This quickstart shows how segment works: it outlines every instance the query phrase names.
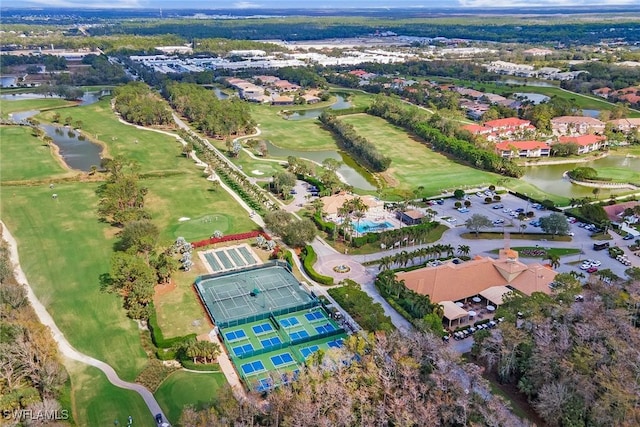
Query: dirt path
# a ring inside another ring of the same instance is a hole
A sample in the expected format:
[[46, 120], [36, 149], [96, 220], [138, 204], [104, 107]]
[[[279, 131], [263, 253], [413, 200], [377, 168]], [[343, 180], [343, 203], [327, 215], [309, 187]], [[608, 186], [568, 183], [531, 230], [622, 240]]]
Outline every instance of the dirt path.
[[139, 384], [123, 381], [111, 366], [101, 361], [87, 355], [79, 352], [68, 342], [66, 338], [56, 325], [53, 319], [44, 306], [38, 299], [32, 289], [20, 265], [17, 245], [16, 241], [4, 223], [0, 221], [2, 228], [2, 237], [9, 245], [11, 260], [14, 266], [14, 272], [16, 280], [24, 286], [27, 293], [27, 297], [41, 323], [50, 329], [53, 339], [55, 340], [62, 355], [68, 358], [97, 368], [105, 374], [110, 383], [117, 387], [137, 392], [143, 399], [149, 409], [152, 418], [157, 414], [162, 414], [163, 420], [167, 419], [152, 393], [145, 387]]

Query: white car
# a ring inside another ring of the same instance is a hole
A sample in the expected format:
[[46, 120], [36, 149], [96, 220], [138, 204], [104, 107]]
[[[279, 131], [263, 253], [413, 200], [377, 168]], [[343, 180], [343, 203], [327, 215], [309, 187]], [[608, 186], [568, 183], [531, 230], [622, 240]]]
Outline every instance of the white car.
[[592, 263], [583, 263], [580, 267], [581, 270], [587, 270], [592, 267], [594, 267], [590, 264]]
[[598, 260], [590, 260], [591, 265], [597, 267], [601, 266], [601, 262]]

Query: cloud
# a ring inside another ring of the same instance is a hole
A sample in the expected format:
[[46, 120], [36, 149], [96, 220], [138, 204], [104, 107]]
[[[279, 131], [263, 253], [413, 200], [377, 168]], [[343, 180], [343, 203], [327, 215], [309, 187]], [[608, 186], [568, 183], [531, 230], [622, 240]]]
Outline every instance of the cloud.
[[234, 8], [241, 9], [257, 9], [261, 7], [261, 5], [259, 4], [246, 1], [242, 1], [234, 3]]
[[529, 0], [458, 0], [459, 6], [473, 8], [488, 7], [503, 8], [526, 7], [563, 7], [586, 6], [600, 6], [637, 5], [637, 0]]
[[129, 8], [131, 9], [144, 7], [138, 0], [118, 0], [106, 1], [108, 0], [88, 1], [62, 0], [28, 0], [29, 4], [41, 5], [51, 7], [70, 8], [85, 9], [89, 8], [104, 9], [125, 9]]

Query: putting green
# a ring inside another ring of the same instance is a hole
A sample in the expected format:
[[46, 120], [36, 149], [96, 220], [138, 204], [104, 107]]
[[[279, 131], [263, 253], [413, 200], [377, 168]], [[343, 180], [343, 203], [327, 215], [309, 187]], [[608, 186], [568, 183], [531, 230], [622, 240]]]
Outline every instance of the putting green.
[[218, 230], [226, 234], [227, 230], [229, 230], [231, 225], [231, 220], [229, 215], [218, 213], [201, 216], [197, 218], [193, 218], [184, 221], [180, 221], [173, 231], [174, 237], [182, 236], [188, 241], [204, 239], [213, 235], [214, 231]]

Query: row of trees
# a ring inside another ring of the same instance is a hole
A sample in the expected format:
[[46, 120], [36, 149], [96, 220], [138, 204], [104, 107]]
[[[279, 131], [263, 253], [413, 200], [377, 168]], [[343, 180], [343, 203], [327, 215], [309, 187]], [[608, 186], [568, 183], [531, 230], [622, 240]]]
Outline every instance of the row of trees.
[[251, 131], [256, 124], [251, 118], [248, 104], [236, 98], [219, 100], [213, 92], [193, 83], [169, 83], [164, 90], [164, 94], [174, 108], [181, 114], [187, 117], [196, 128], [210, 136], [223, 138]]
[[[212, 407], [199, 411], [192, 407], [184, 409], [179, 424], [185, 427], [247, 425], [258, 426], [327, 426], [344, 427], [357, 425], [366, 426], [415, 426], [420, 425], [441, 426], [480, 425], [522, 427], [527, 424], [511, 413], [502, 399], [491, 394], [487, 381], [482, 378], [480, 368], [471, 364], [459, 365], [459, 357], [445, 349], [439, 338], [424, 333], [394, 334], [379, 334], [363, 337], [357, 334], [346, 340], [345, 350], [331, 350], [310, 360], [295, 382], [278, 388], [266, 397], [266, 405], [259, 397], [250, 395], [248, 399], [234, 400], [229, 387], [217, 394]], [[354, 354], [359, 356], [346, 365], [340, 362]]]
[[379, 153], [375, 145], [363, 137], [357, 134], [352, 125], [342, 122], [334, 115], [324, 110], [319, 117], [320, 122], [327, 128], [337, 135], [341, 146], [344, 149], [364, 166], [375, 172], [381, 172], [386, 170], [391, 164], [391, 159]]
[[117, 112], [127, 121], [141, 126], [160, 125], [173, 125], [174, 123], [170, 109], [164, 100], [146, 84], [141, 82], [131, 82], [126, 85], [117, 87], [114, 91], [114, 106]]
[[[59, 416], [69, 415], [68, 409], [62, 410], [59, 400], [68, 375], [59, 360], [57, 347], [49, 329], [38, 322], [37, 317], [27, 298], [25, 287], [15, 281], [8, 245], [4, 240], [0, 240], [0, 410], [6, 420], [18, 410], [31, 410], [34, 415], [44, 410], [58, 411]], [[19, 422], [18, 418], [12, 421]]]
[[447, 258], [451, 258], [456, 253], [461, 256], [468, 256], [471, 248], [467, 245], [459, 245], [457, 249], [453, 246], [449, 244], [436, 244], [409, 251], [404, 250], [393, 255], [384, 256], [378, 260], [378, 264], [381, 271], [391, 269], [394, 267], [405, 267], [410, 263], [415, 266], [417, 257], [419, 264], [423, 263], [428, 260], [439, 259], [446, 255]]
[[159, 231], [150, 220], [150, 215], [144, 208], [144, 198], [147, 192], [146, 188], [140, 186], [136, 165], [118, 157], [113, 159], [107, 159], [103, 164], [108, 173], [107, 181], [96, 191], [100, 197], [98, 213], [102, 220], [122, 228], [111, 263], [109, 276], [103, 279], [103, 287], [107, 290], [120, 293], [124, 298], [124, 304], [130, 317], [136, 319], [147, 319], [150, 313], [155, 284], [166, 283], [170, 280], [171, 274], [177, 270], [179, 265], [170, 251], [157, 251]]
[[[512, 295], [499, 310], [505, 321], [491, 334], [486, 333], [476, 334], [474, 352], [480, 361], [497, 374], [500, 381], [514, 385], [527, 396], [538, 414], [551, 426], [576, 426], [580, 425], [619, 426], [640, 425], [640, 382], [638, 377], [640, 334], [636, 321], [640, 313], [640, 281], [630, 280], [620, 286], [592, 280], [587, 288], [583, 288], [577, 280], [566, 273], [555, 277], [556, 286], [551, 296], [536, 292], [530, 297]], [[574, 298], [579, 292], [583, 298]]]
[[412, 120], [419, 116], [407, 114], [407, 107], [402, 105], [398, 101], [388, 97], [377, 96], [367, 111], [370, 114], [381, 117], [396, 125], [401, 126], [428, 142], [433, 149], [453, 156], [458, 159], [463, 161], [474, 167], [492, 172], [496, 172], [507, 176], [518, 177], [523, 174], [522, 168], [510, 160], [501, 157], [494, 152], [483, 149], [466, 140], [453, 136], [449, 136], [430, 124], [423, 121]]

